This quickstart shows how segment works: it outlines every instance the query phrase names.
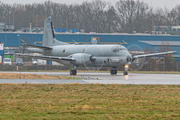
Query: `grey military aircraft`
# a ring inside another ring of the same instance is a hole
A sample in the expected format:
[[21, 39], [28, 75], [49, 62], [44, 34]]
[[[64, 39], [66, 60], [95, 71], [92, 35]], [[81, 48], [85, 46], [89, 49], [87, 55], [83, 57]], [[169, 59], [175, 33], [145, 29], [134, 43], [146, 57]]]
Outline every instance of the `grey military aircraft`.
[[43, 54], [44, 55], [37, 55], [21, 54], [17, 54], [15, 55], [24, 56], [28, 56], [39, 59], [43, 59], [53, 61], [66, 65], [71, 66], [70, 75], [76, 75], [77, 73], [76, 69], [79, 67], [84, 67], [88, 69], [91, 67], [94, 68], [110, 67], [112, 68], [110, 72], [113, 76], [113, 74], [117, 74], [117, 72], [116, 68], [119, 66], [125, 66], [124, 75], [128, 75], [128, 64], [131, 64], [135, 59], [140, 58], [153, 56], [160, 55], [164, 55], [176, 53], [176, 51], [171, 51], [159, 53], [150, 54], [136, 55], [131, 55], [126, 48], [122, 45], [103, 45], [99, 44], [95, 45], [89, 44], [84, 44], [80, 45], [76, 44], [70, 44], [56, 40], [55, 38], [54, 31], [52, 25], [51, 17], [49, 17], [45, 19], [44, 24], [44, 28], [42, 46], [31, 45], [25, 44], [31, 47], [27, 49], [30, 51]]

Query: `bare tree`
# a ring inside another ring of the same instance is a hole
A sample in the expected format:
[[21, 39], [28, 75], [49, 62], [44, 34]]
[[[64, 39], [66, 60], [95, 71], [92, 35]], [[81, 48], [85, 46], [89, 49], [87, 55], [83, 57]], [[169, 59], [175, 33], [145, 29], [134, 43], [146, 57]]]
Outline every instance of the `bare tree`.
[[117, 26], [118, 22], [117, 20], [118, 16], [117, 17], [116, 11], [114, 7], [114, 6], [109, 5], [108, 7], [110, 7], [105, 11], [104, 18], [105, 16], [105, 20], [104, 23], [105, 21], [104, 26], [105, 24], [104, 28], [104, 32], [110, 33], [117, 32], [118, 32]]
[[50, 1], [48, 0], [42, 3], [25, 4], [15, 4], [11, 5], [0, 2], [0, 22], [5, 22], [8, 24], [14, 24], [16, 29], [29, 26], [30, 23], [32, 23], [32, 26], [43, 27], [43, 22], [46, 17], [51, 16], [53, 21], [53, 26], [60, 28], [74, 28], [83, 29], [87, 32], [109, 33], [116, 32], [123, 32], [130, 33], [133, 31], [141, 32], [148, 31], [152, 31], [153, 26], [168, 25], [180, 25], [180, 4], [171, 10], [159, 8], [154, 10], [146, 3], [142, 1], [136, 0], [120, 0], [116, 2], [115, 6], [112, 5], [104, 1], [100, 0], [94, 0], [90, 2], [86, 1], [81, 4], [74, 4], [68, 5]]
[[[152, 13], [152, 8], [150, 8], [148, 4], [147, 4], [142, 1], [142, 2], [138, 0], [137, 1], [131, 0], [120, 0], [115, 4], [117, 11], [118, 18], [119, 24], [118, 22], [119, 31], [122, 32], [126, 32], [131, 33], [132, 31], [136, 31], [141, 32], [146, 30], [148, 28], [143, 28], [144, 25], [148, 23], [144, 22], [149, 19], [149, 18]], [[149, 24], [151, 24], [150, 22]]]
[[172, 18], [171, 23], [173, 25], [180, 25], [180, 5], [177, 5], [176, 7], [171, 10], [170, 15], [171, 20]]

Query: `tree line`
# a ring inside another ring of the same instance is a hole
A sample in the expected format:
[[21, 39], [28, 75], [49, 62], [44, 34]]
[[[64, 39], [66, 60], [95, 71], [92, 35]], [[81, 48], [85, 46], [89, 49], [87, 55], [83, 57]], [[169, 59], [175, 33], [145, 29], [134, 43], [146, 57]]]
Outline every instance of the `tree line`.
[[43, 27], [44, 19], [49, 16], [53, 17], [52, 18], [54, 28], [78, 28], [79, 30], [84, 29], [85, 32], [109, 33], [115, 33], [113, 32], [124, 33], [132, 33], [133, 30], [137, 32], [142, 33], [146, 31], [153, 31], [153, 26], [168, 25], [180, 25], [180, 4], [170, 10], [166, 8], [153, 8], [148, 4], [142, 1], [136, 0], [120, 0], [115, 3], [115, 5], [111, 5], [111, 4], [102, 0], [92, 0], [91, 2], [85, 1], [80, 4], [72, 4], [68, 5], [55, 2], [48, 0], [43, 3], [23, 4], [17, 4], [9, 5], [11, 4], [6, 4], [0, 1], [0, 22], [5, 22], [9, 25], [15, 25], [15, 29], [18, 29], [22, 27], [28, 27], [31, 22], [33, 27]]

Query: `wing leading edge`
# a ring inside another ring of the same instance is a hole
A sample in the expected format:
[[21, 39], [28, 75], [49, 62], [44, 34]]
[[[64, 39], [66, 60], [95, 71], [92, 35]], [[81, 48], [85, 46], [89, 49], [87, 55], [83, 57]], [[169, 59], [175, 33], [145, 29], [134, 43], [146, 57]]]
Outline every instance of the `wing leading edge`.
[[135, 55], [133, 56], [133, 60], [137, 59], [138, 58], [149, 57], [159, 55], [164, 55], [176, 53], [178, 52], [174, 51], [169, 51], [167, 52], [155, 53], [149, 54], [139, 55]]
[[21, 56], [32, 57], [37, 59], [41, 59], [53, 61], [75, 61], [75, 59], [66, 57], [62, 57], [50, 56], [36, 55], [20, 54], [15, 54], [13, 55]]

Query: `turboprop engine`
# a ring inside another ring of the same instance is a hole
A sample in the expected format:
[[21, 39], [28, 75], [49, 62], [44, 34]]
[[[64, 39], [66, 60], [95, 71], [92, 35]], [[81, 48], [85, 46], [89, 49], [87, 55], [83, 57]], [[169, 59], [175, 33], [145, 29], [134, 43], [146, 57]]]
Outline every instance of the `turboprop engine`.
[[77, 54], [73, 54], [68, 57], [70, 57], [74, 59], [76, 61], [70, 62], [76, 65], [82, 65], [87, 64], [91, 62], [95, 61], [96, 57], [93, 57], [92, 55], [84, 53], [75, 53]]

